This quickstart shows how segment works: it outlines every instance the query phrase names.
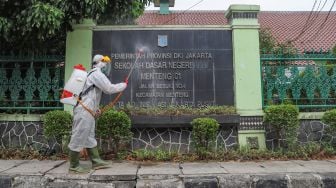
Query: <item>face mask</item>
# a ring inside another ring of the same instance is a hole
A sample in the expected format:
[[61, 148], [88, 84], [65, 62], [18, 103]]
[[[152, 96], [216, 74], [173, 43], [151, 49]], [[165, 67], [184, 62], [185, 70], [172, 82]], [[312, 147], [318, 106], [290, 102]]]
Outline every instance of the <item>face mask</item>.
[[111, 63], [102, 63], [106, 65], [105, 66], [101, 68], [101, 71], [107, 76], [109, 76], [111, 71]]

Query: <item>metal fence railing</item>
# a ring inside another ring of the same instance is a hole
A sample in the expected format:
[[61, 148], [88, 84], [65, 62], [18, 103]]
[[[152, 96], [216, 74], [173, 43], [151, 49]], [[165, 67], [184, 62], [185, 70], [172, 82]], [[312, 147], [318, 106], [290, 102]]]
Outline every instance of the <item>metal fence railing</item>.
[[263, 96], [263, 107], [273, 104], [288, 103], [297, 105], [301, 111], [324, 111], [328, 109], [336, 107], [336, 56], [330, 52], [316, 52], [314, 51], [309, 53], [305, 52], [287, 53], [265, 53], [261, 54], [261, 69]]
[[63, 87], [64, 69], [64, 56], [26, 56], [22, 57], [12, 56], [0, 56], [0, 113], [44, 113], [49, 110], [59, 109], [62, 110], [64, 106], [59, 102], [60, 92], [60, 88]]

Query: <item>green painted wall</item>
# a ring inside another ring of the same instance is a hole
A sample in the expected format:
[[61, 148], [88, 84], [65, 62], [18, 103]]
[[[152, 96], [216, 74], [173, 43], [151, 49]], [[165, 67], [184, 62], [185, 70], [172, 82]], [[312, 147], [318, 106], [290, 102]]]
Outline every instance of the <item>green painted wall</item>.
[[[67, 81], [71, 74], [73, 70], [74, 65], [78, 64], [82, 64], [87, 70], [91, 69], [92, 57], [92, 46], [93, 28], [95, 25], [93, 21], [91, 20], [84, 20], [82, 24], [77, 24], [73, 26], [74, 31], [67, 33], [66, 47], [65, 70], [65, 81]], [[64, 110], [72, 113], [73, 106], [69, 105], [64, 105]]]

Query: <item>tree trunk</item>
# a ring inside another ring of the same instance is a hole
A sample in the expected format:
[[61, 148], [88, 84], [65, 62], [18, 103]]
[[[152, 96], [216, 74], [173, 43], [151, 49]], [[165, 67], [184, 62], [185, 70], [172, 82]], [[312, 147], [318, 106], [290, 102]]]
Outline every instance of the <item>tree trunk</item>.
[[277, 130], [277, 134], [278, 144], [278, 148], [279, 150], [281, 146], [280, 142], [281, 138], [281, 129], [279, 130]]

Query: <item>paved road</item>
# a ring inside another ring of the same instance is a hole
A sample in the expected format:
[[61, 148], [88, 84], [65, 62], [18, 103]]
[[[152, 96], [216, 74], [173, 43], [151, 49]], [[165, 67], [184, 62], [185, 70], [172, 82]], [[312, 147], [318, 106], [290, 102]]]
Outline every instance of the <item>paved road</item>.
[[[98, 170], [85, 174], [69, 174], [68, 169], [69, 165], [67, 161], [12, 160], [0, 160], [0, 188], [17, 187], [27, 187], [31, 188], [50, 187], [86, 187], [90, 188], [117, 187], [175, 187], [191, 187], [195, 188], [200, 187], [237, 187], [241, 188], [248, 187], [266, 188], [299, 187], [317, 187], [336, 188], [336, 160], [313, 161], [302, 161], [298, 160], [290, 161], [239, 162], [233, 162], [175, 163], [130, 162], [111, 162], [111, 168]], [[82, 161], [83, 165], [90, 166], [89, 161]]]

